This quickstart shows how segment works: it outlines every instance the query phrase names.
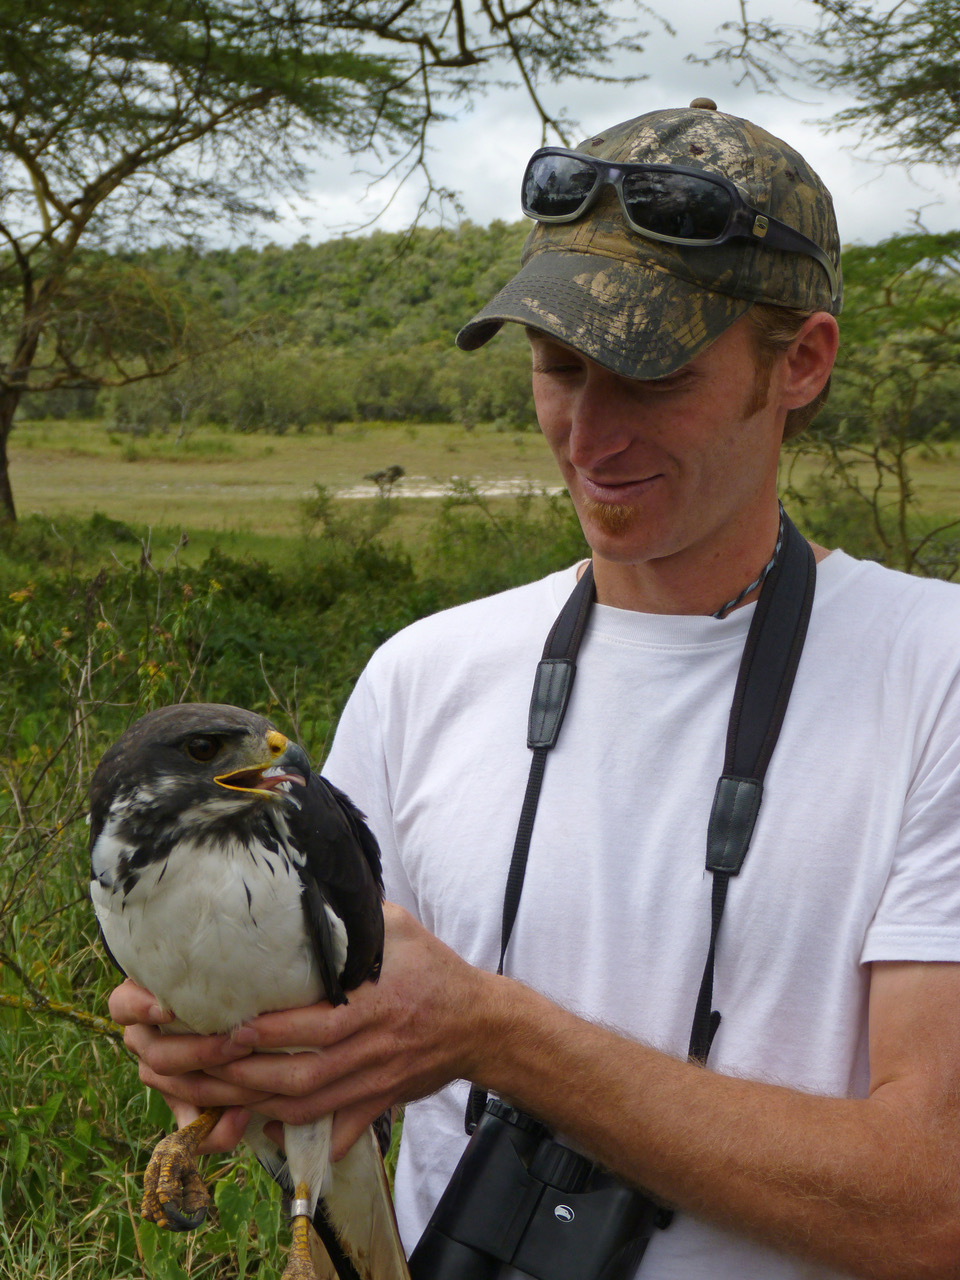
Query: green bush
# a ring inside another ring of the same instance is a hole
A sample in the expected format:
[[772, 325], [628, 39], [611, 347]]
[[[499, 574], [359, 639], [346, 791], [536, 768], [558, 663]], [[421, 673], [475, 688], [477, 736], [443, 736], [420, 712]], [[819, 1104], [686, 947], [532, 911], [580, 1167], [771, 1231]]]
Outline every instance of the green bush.
[[0, 778], [0, 1177], [0, 1278], [158, 1280], [233, 1280], [263, 1267], [279, 1275], [286, 1228], [280, 1225], [276, 1189], [255, 1165], [229, 1157], [210, 1160], [205, 1172], [214, 1182], [216, 1211], [205, 1231], [189, 1238], [160, 1232], [138, 1219], [140, 1174], [167, 1118], [161, 1101], [147, 1095], [106, 1014], [106, 996], [117, 979], [100, 948], [88, 899], [87, 790], [92, 769], [104, 748], [141, 712], [181, 698], [239, 703], [270, 715], [320, 762], [344, 701], [367, 658], [386, 637], [420, 616], [561, 565], [581, 554], [568, 503], [532, 495], [494, 508], [463, 488], [446, 505], [428, 535], [428, 552], [417, 561], [382, 538], [394, 503], [372, 504], [363, 520], [319, 490], [305, 511], [308, 531], [289, 568], [214, 550], [199, 567], [184, 567], [177, 554], [159, 561], [146, 533], [98, 514], [87, 521], [24, 518], [0, 548]]

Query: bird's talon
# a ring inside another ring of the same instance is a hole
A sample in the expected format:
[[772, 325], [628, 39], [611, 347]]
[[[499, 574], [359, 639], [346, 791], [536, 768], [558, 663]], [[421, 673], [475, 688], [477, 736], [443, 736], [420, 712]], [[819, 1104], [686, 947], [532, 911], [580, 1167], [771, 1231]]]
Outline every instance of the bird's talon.
[[191, 1216], [185, 1215], [172, 1204], [163, 1204], [164, 1221], [159, 1224], [173, 1231], [188, 1231], [196, 1229], [203, 1223], [207, 1214], [207, 1206], [202, 1207], [198, 1212]]
[[144, 1193], [141, 1211], [143, 1217], [168, 1230], [185, 1231], [196, 1229], [205, 1219], [211, 1198], [196, 1166], [196, 1146], [212, 1125], [205, 1114], [199, 1119], [205, 1123], [197, 1129], [198, 1122], [162, 1139], [154, 1151], [144, 1177]]

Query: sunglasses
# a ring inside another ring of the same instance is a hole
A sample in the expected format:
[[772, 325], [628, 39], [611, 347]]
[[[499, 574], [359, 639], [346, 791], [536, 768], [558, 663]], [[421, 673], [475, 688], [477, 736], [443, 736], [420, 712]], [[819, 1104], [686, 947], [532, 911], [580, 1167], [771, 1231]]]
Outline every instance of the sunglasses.
[[521, 200], [524, 214], [543, 223], [576, 222], [596, 201], [606, 184], [616, 189], [627, 225], [641, 236], [669, 243], [705, 247], [745, 238], [772, 248], [807, 254], [821, 264], [828, 277], [833, 301], [840, 293], [836, 266], [817, 244], [790, 226], [749, 206], [732, 182], [721, 176], [679, 166], [636, 163], [613, 163], [554, 146], [537, 150], [529, 161], [522, 181]]

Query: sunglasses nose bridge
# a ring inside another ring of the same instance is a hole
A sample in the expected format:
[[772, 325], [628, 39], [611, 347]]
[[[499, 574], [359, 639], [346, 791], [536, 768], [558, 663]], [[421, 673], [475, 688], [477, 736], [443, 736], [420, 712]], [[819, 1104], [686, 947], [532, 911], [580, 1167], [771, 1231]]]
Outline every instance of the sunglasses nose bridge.
[[649, 231], [635, 219], [629, 207], [623, 187], [624, 180], [629, 174], [643, 167], [638, 164], [608, 161], [590, 157], [592, 165], [597, 176], [597, 180], [578, 216], [581, 216], [600, 199], [605, 188], [610, 187], [615, 191], [621, 211], [627, 226], [637, 234], [649, 236]]
[[618, 198], [621, 209], [628, 224], [632, 226], [622, 188], [625, 166], [591, 157], [591, 165], [596, 175], [596, 180], [577, 216], [581, 216], [596, 204], [601, 199], [606, 188], [612, 188]]

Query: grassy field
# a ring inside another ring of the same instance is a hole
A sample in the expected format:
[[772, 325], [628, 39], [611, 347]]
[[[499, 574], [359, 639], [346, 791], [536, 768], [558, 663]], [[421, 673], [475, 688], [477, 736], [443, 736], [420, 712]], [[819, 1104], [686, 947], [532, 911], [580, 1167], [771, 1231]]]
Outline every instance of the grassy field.
[[[393, 492], [399, 500], [395, 531], [409, 541], [434, 510], [434, 500], [456, 479], [467, 480], [486, 492], [552, 488], [559, 484], [555, 463], [538, 431], [500, 432], [481, 426], [469, 432], [450, 424], [366, 424], [338, 429], [333, 435], [309, 430], [282, 436], [233, 433], [210, 427], [196, 429], [178, 443], [174, 432], [139, 438], [111, 433], [101, 423], [41, 422], [20, 424], [11, 438], [11, 474], [20, 514], [89, 516], [96, 511], [133, 524], [174, 531], [182, 527], [199, 536], [198, 551], [214, 540], [225, 546], [276, 546], [303, 528], [303, 502], [319, 483], [348, 498], [375, 498], [378, 489], [364, 476], [391, 465], [402, 466], [406, 474]], [[920, 508], [927, 514], [948, 517], [960, 510], [960, 470], [954, 445], [946, 445], [937, 456], [914, 455], [912, 471]], [[810, 476], [813, 464], [801, 457], [791, 476], [801, 488]]]
[[400, 497], [441, 493], [456, 477], [484, 487], [538, 488], [557, 484], [556, 469], [539, 431], [508, 433], [481, 427], [469, 432], [454, 425], [364, 424], [337, 430], [332, 436], [319, 430], [278, 435], [229, 433], [212, 427], [199, 428], [177, 444], [174, 433], [137, 438], [110, 433], [99, 423], [36, 422], [18, 426], [11, 439], [11, 472], [20, 514], [64, 512], [84, 516], [99, 510], [117, 519], [161, 525], [276, 534], [296, 534], [302, 521], [300, 504], [318, 482], [350, 497], [374, 497], [378, 489], [364, 476], [396, 464], [407, 473], [395, 490]]

